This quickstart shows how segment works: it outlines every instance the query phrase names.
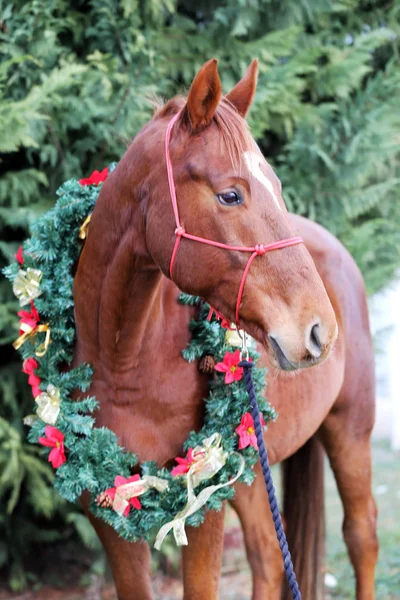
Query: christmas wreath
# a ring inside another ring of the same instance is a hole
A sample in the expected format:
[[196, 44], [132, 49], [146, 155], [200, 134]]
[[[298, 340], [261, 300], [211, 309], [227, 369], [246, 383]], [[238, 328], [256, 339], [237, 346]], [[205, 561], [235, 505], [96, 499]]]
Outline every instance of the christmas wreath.
[[[20, 302], [20, 336], [13, 345], [23, 354], [23, 372], [27, 374], [35, 402], [35, 411], [23, 421], [30, 426], [28, 441], [43, 445], [43, 451], [55, 470], [54, 485], [64, 498], [73, 502], [87, 489], [91, 495], [91, 511], [112, 526], [123, 537], [130, 540], [149, 539], [158, 531], [156, 547], [160, 546], [167, 532], [172, 529], [178, 544], [186, 543], [184, 525], [199, 526], [203, 520], [205, 509], [220, 510], [223, 500], [233, 498], [234, 490], [231, 484], [238, 479], [250, 485], [254, 477], [253, 466], [257, 459], [257, 446], [239, 361], [236, 333], [199, 298], [181, 294], [180, 303], [198, 306], [196, 318], [191, 322], [191, 341], [182, 356], [188, 361], [199, 360], [200, 369], [210, 374], [209, 394], [205, 401], [205, 416], [201, 431], [192, 431], [184, 444], [185, 457], [176, 457], [177, 466], [170, 471], [151, 462], [140, 463], [140, 474], [131, 476], [131, 470], [137, 463], [137, 457], [120, 446], [116, 436], [109, 428], [95, 426], [94, 413], [98, 404], [96, 398], [84, 395], [91, 383], [92, 369], [88, 363], [68, 370], [64, 367], [72, 362], [76, 334], [73, 307], [73, 273], [102, 183], [114, 165], [85, 179], [67, 181], [57, 192], [59, 198], [54, 207], [32, 226], [32, 235], [17, 252], [15, 262], [4, 270], [13, 285], [13, 289]], [[265, 400], [265, 370], [257, 369], [254, 374], [259, 405], [267, 422], [276, 416]], [[73, 401], [70, 394], [80, 389], [82, 398]], [[254, 348], [249, 348], [252, 361], [259, 357]]]

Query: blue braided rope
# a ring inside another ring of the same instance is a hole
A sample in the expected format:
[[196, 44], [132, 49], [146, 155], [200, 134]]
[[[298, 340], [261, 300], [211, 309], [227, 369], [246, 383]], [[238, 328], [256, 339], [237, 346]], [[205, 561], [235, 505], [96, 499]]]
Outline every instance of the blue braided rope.
[[238, 365], [244, 369], [244, 379], [249, 398], [251, 413], [253, 419], [262, 469], [268, 495], [268, 499], [276, 533], [282, 555], [285, 572], [293, 600], [301, 600], [301, 596], [289, 550], [286, 536], [284, 532], [279, 510], [278, 506], [266, 449], [263, 434], [259, 409], [256, 396], [252, 374], [253, 363], [244, 359]]

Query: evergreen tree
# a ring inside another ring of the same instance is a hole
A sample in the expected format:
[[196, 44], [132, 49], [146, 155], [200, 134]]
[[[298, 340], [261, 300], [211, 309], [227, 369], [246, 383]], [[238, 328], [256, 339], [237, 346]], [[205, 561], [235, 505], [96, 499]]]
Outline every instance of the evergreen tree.
[[[284, 196], [290, 209], [319, 221], [341, 239], [356, 258], [371, 293], [389, 282], [400, 263], [400, 205], [396, 189], [399, 182], [399, 27], [400, 5], [399, 0], [316, 0], [310, 1], [244, 0], [179, 0], [71, 0], [0, 1], [0, 189], [1, 267], [11, 260], [34, 218], [53, 205], [57, 187], [68, 178], [84, 176], [120, 158], [130, 140], [151, 115], [150, 96], [170, 97], [188, 87], [198, 67], [211, 57], [217, 57], [225, 91], [237, 81], [252, 58], [260, 58], [259, 89], [249, 118], [252, 131], [283, 182]], [[0, 445], [0, 495], [3, 501], [0, 516], [0, 564], [11, 567], [11, 583], [15, 589], [24, 586], [23, 559], [34, 540], [55, 538], [50, 522], [45, 529], [44, 521], [58, 514], [63, 521], [68, 513], [51, 488], [52, 473], [26, 441], [21, 418], [30, 411], [31, 395], [13, 350], [8, 345], [17, 335], [16, 305], [8, 282], [1, 282], [0, 330], [2, 343]], [[75, 509], [69, 520], [85, 531]]]

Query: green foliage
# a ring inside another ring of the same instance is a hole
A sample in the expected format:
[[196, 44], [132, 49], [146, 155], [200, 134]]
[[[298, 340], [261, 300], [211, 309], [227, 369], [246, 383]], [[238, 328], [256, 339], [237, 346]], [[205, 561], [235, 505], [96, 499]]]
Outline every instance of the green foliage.
[[[391, 61], [382, 72], [367, 81], [363, 89], [354, 94], [350, 103], [339, 100], [333, 109], [326, 114], [322, 113], [312, 126], [306, 121], [299, 125], [292, 139], [278, 158], [281, 163], [280, 172], [283, 182], [287, 204], [294, 211], [317, 220], [342, 239], [359, 264], [370, 292], [376, 291], [391, 279], [400, 259], [400, 208], [398, 198], [399, 173], [398, 158], [398, 135], [400, 124], [400, 115], [396, 108], [400, 79], [395, 63]], [[299, 178], [293, 181], [294, 170]], [[319, 105], [318, 110], [323, 111], [326, 107]]]
[[[0, 268], [9, 262], [34, 219], [53, 205], [55, 191], [63, 180], [81, 176], [120, 158], [132, 137], [152, 114], [148, 97], [172, 95], [188, 87], [197, 68], [212, 56], [218, 57], [224, 89], [229, 90], [255, 55], [260, 59], [259, 87], [249, 119], [253, 133], [284, 184], [284, 194], [290, 209], [322, 222], [344, 242], [358, 262], [370, 293], [387, 284], [400, 264], [400, 223], [398, 143], [399, 119], [399, 0], [343, 0], [335, 2], [328, 0], [251, 0], [197, 0], [93, 0], [89, 3], [82, 0], [1, 0], [0, 13]], [[9, 345], [2, 354], [6, 368], [1, 371], [1, 416], [13, 429], [1, 435], [0, 464], [6, 464], [11, 451], [6, 442], [14, 439], [21, 490], [30, 490], [32, 461], [37, 459], [25, 443], [21, 420], [30, 409], [25, 379]], [[21, 539], [7, 560], [21, 585], [23, 552], [39, 534], [32, 516], [31, 492], [21, 493], [11, 516], [5, 510], [17, 483], [7, 484], [0, 514], [0, 530], [7, 522], [9, 541]], [[5, 344], [16, 338], [15, 303], [8, 282], [0, 282], [0, 339]], [[4, 549], [0, 546], [0, 560], [4, 563]], [[40, 470], [43, 486], [48, 479]], [[54, 511], [59, 510], [53, 496]]]
[[[28, 556], [32, 544], [47, 543], [60, 537], [61, 533], [50, 526], [50, 520], [56, 516], [61, 502], [52, 491], [53, 474], [51, 468], [44, 463], [39, 449], [26, 442], [18, 402], [21, 398], [17, 393], [16, 381], [22, 377], [14, 371], [5, 373], [3, 368], [1, 375], [4, 395], [2, 411], [7, 415], [8, 419], [0, 417], [0, 533], [0, 569], [8, 567], [9, 586], [15, 591], [20, 591], [26, 586], [26, 570], [23, 562]], [[31, 404], [31, 398], [23, 398], [26, 407]], [[49, 522], [48, 527], [42, 528], [42, 522]], [[18, 387], [22, 386], [22, 382], [18, 382]]]

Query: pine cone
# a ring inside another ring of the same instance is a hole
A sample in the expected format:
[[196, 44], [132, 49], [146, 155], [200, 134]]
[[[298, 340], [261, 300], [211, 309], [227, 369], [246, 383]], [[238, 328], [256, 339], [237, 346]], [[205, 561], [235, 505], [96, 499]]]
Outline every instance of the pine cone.
[[113, 502], [112, 498], [104, 491], [103, 491], [95, 498], [95, 502], [99, 507], [104, 508], [112, 508]]
[[214, 372], [214, 368], [216, 363], [214, 357], [210, 356], [211, 355], [207, 355], [202, 357], [199, 363], [198, 369], [202, 372], [208, 374], [210, 374]]

